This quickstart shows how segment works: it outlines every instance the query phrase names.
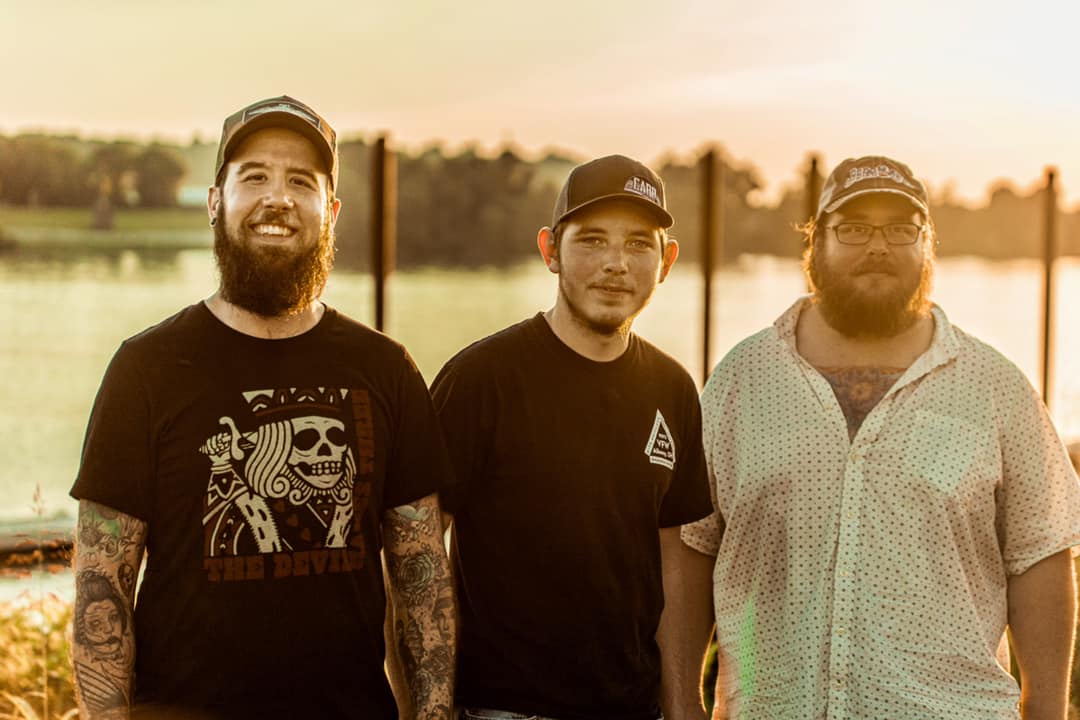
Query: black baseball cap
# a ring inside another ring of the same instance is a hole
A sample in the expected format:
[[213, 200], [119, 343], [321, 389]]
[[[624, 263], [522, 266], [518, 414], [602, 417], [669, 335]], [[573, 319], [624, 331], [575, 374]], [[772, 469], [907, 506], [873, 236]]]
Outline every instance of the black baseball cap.
[[824, 214], [833, 212], [852, 199], [869, 193], [890, 193], [900, 195], [907, 199], [928, 218], [929, 214], [928, 194], [924, 184], [915, 177], [911, 169], [905, 164], [884, 156], [866, 156], [858, 158], [845, 160], [832, 171], [824, 184], [819, 200], [816, 219], [820, 219]]
[[615, 199], [626, 199], [645, 205], [656, 215], [661, 228], [669, 228], [674, 224], [674, 220], [667, 210], [663, 182], [655, 172], [642, 163], [622, 155], [610, 155], [576, 166], [570, 173], [558, 197], [554, 211], [552, 224], [553, 228], [572, 214], [585, 207], [604, 200]]
[[338, 176], [338, 158], [336, 133], [326, 120], [307, 105], [286, 95], [258, 101], [230, 115], [224, 122], [218, 150], [215, 171], [215, 182], [220, 182], [222, 172], [232, 153], [246, 137], [255, 131], [270, 127], [280, 127], [295, 131], [307, 137], [316, 148], [325, 161], [331, 189], [335, 189]]

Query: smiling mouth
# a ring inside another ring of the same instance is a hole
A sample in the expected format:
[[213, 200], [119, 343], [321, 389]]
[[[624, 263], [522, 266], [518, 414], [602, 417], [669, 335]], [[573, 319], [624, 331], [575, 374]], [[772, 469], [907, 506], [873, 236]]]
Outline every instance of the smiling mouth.
[[271, 223], [257, 223], [250, 226], [253, 233], [258, 236], [271, 238], [278, 237], [284, 238], [293, 236], [296, 232], [296, 230], [286, 225]]

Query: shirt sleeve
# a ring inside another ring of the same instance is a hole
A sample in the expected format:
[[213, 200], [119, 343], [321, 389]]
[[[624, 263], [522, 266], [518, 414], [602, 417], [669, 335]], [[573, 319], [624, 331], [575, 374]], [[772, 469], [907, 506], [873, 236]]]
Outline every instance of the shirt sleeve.
[[688, 546], [706, 555], [714, 556], [718, 554], [725, 525], [718, 500], [718, 474], [725, 472], [724, 463], [731, 459], [734, 448], [732, 434], [733, 426], [724, 407], [728, 396], [722, 364], [708, 381], [701, 395], [702, 430], [703, 444], [707, 473], [706, 481], [711, 502], [711, 512], [699, 521], [682, 526], [681, 539]]
[[702, 519], [709, 515], [712, 509], [709, 499], [709, 492], [705, 457], [702, 444], [702, 429], [701, 410], [696, 391], [691, 380], [686, 376], [683, 392], [685, 406], [682, 440], [683, 448], [677, 459], [671, 485], [662, 502], [659, 515], [659, 527], [671, 527]]
[[409, 354], [404, 352], [403, 369], [397, 395], [398, 403], [393, 441], [393, 450], [388, 467], [388, 474], [384, 497], [384, 508], [391, 508], [406, 504], [436, 492], [441, 493], [451, 477], [451, 472], [443, 438], [427, 387], [420, 372]]
[[1067, 452], [1053, 426], [1045, 406], [1025, 377], [1016, 369], [1004, 382], [1009, 384], [994, 395], [1005, 407], [999, 408], [1003, 479], [997, 500], [997, 526], [1006, 572], [1011, 575], [1020, 574], [1042, 559], [1080, 543], [1080, 484]]
[[115, 354], [106, 371], [92, 409], [86, 432], [79, 471], [70, 493], [73, 498], [92, 501], [148, 522], [151, 514], [152, 482], [155, 460], [151, 441], [152, 423], [149, 398], [143, 377], [131, 346], [125, 342]]
[[477, 474], [485, 471], [492, 432], [492, 379], [483, 381], [475, 364], [459, 354], [444, 366], [432, 383], [432, 397], [447, 444], [452, 470], [452, 479], [442, 497], [444, 509], [451, 513], [457, 512], [465, 502], [470, 488]]

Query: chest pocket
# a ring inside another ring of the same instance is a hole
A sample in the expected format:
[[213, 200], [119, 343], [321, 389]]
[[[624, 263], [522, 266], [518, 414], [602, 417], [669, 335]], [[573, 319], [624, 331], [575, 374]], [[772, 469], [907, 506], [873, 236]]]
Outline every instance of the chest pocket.
[[967, 419], [920, 410], [915, 412], [915, 424], [903, 449], [901, 461], [905, 476], [932, 491], [949, 496], [960, 496], [976, 492], [988, 483], [995, 484], [1001, 475], [1000, 458], [997, 439], [990, 428], [984, 429]]

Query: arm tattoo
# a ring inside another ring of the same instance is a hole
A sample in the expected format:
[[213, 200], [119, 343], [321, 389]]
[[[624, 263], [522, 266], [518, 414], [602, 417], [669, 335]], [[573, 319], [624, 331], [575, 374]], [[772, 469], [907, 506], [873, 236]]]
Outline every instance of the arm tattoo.
[[453, 701], [453, 685], [456, 633], [456, 606], [453, 584], [443, 542], [442, 527], [436, 498], [433, 494], [413, 504], [395, 508], [385, 513], [384, 526], [391, 598], [396, 612], [395, 634], [401, 660], [416, 717], [422, 720], [448, 718]]
[[84, 500], [80, 503], [74, 566], [76, 594], [72, 620], [72, 657], [75, 674], [77, 698], [83, 718], [125, 718], [131, 703], [134, 660], [134, 624], [133, 609], [137, 571], [142, 559], [146, 536], [146, 524], [140, 520], [101, 505]]

